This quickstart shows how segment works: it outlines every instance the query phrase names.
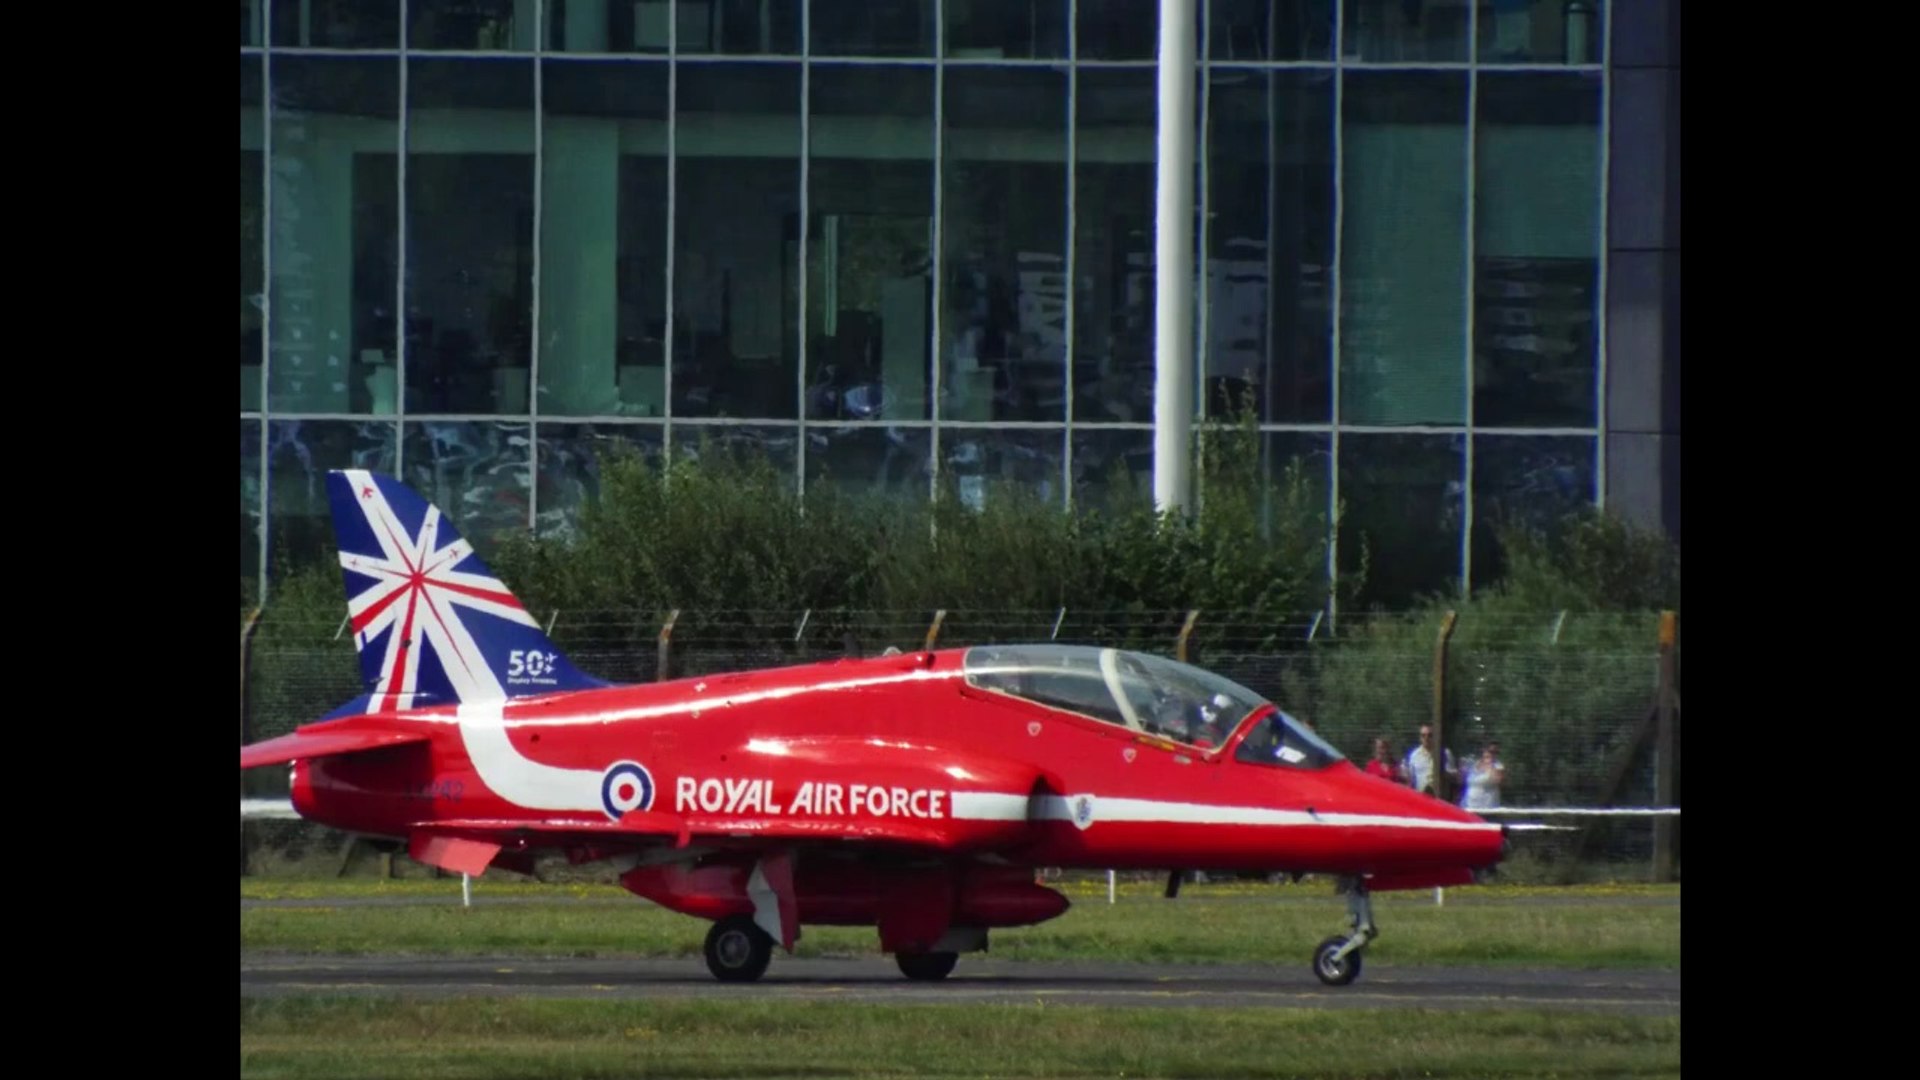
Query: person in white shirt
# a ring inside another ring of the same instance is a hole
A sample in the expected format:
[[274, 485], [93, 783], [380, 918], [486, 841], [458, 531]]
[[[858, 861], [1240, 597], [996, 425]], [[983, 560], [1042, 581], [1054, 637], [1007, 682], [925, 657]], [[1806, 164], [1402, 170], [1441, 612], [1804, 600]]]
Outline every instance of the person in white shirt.
[[[1411, 785], [1415, 790], [1439, 797], [1433, 765], [1434, 761], [1431, 749], [1433, 738], [1432, 726], [1422, 725], [1418, 733], [1419, 742], [1404, 758], [1405, 771]], [[1449, 749], [1442, 754], [1443, 767], [1449, 775], [1455, 774], [1455, 760]]]
[[1500, 761], [1498, 742], [1489, 742], [1477, 759], [1469, 762], [1463, 773], [1462, 807], [1469, 810], [1498, 808], [1501, 804], [1500, 791], [1504, 778], [1504, 764]]

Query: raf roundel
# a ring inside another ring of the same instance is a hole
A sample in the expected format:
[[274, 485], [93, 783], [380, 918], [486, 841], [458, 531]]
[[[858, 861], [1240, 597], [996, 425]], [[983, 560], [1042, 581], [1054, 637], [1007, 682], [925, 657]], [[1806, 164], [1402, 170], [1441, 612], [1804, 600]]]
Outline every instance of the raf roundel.
[[655, 785], [649, 772], [640, 764], [630, 761], [622, 761], [608, 768], [603, 776], [601, 791], [603, 808], [610, 818], [617, 821], [625, 814], [636, 810], [645, 811], [650, 809], [654, 797]]

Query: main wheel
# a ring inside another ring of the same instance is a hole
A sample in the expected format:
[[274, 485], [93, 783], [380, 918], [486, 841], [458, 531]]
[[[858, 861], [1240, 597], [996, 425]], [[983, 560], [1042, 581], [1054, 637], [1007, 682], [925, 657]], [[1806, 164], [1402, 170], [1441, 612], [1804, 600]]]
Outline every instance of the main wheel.
[[1350, 984], [1360, 972], [1362, 964], [1361, 952], [1356, 950], [1337, 960], [1333, 956], [1349, 939], [1343, 936], [1333, 936], [1322, 941], [1315, 951], [1313, 963], [1314, 972], [1325, 984], [1338, 986]]
[[910, 979], [932, 981], [943, 979], [952, 972], [957, 962], [958, 954], [954, 952], [940, 952], [906, 953], [896, 953], [896, 961], [902, 973]]
[[759, 978], [769, 966], [772, 952], [772, 939], [754, 923], [750, 916], [735, 915], [718, 920], [707, 935], [704, 948], [705, 959], [711, 973], [720, 981], [751, 981]]

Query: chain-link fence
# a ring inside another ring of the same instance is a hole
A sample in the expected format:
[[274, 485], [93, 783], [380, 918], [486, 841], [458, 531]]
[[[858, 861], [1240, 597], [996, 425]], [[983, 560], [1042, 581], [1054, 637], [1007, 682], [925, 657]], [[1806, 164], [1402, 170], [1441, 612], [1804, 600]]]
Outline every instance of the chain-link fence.
[[[1077, 612], [1073, 611], [805, 612], [747, 610], [535, 613], [581, 670], [618, 682], [635, 682], [904, 650], [1015, 641], [1057, 641], [1133, 648], [1187, 659], [1244, 685], [1306, 720], [1358, 764], [1371, 756], [1375, 737], [1385, 738], [1396, 760], [1415, 745], [1418, 727], [1438, 719], [1446, 748], [1460, 765], [1495, 740], [1506, 772], [1500, 800], [1508, 807], [1647, 807], [1655, 804], [1660, 615], [1655, 614], [1417, 615], [1331, 616], [1321, 611], [1277, 621], [1202, 611]], [[362, 692], [352, 638], [344, 623], [321, 625], [278, 621], [270, 611], [261, 617], [246, 648], [243, 738], [255, 741], [291, 731]], [[1578, 819], [1579, 832], [1529, 839], [1528, 848], [1557, 859], [1639, 861], [1650, 857], [1655, 818]], [[244, 795], [284, 796], [284, 770], [256, 770], [243, 776]], [[1672, 789], [1678, 804], [1677, 737]]]

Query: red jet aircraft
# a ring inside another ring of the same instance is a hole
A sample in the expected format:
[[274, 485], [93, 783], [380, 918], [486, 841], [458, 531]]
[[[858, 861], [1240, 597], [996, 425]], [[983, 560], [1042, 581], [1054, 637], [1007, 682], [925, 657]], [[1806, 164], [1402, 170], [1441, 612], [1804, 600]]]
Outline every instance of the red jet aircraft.
[[291, 764], [291, 802], [303, 818], [405, 848], [416, 861], [475, 876], [494, 864], [530, 874], [536, 853], [612, 863], [626, 889], [673, 911], [713, 921], [704, 956], [715, 978], [750, 981], [764, 974], [776, 942], [790, 954], [803, 925], [872, 926], [907, 978], [943, 979], [961, 952], [985, 950], [990, 929], [1033, 925], [1062, 915], [1069, 900], [1036, 881], [1036, 868], [1256, 871], [1337, 875], [1348, 897], [1353, 932], [1321, 941], [1311, 967], [1326, 984], [1351, 983], [1374, 936], [1370, 892], [1472, 883], [1506, 853], [1503, 826], [1363, 772], [1303, 724], [1251, 690], [1194, 666], [1134, 651], [1043, 643], [977, 646], [614, 686], [577, 671], [438, 510], [396, 480], [362, 471], [334, 471], [327, 480], [365, 694], [295, 732], [241, 748], [241, 768]]

